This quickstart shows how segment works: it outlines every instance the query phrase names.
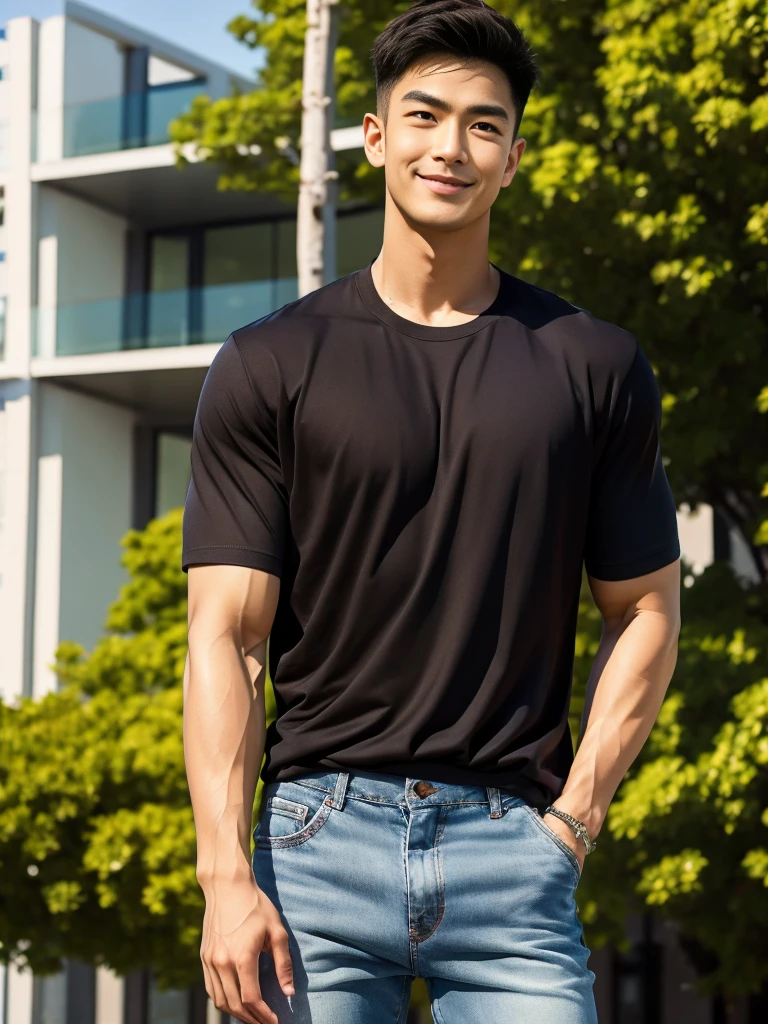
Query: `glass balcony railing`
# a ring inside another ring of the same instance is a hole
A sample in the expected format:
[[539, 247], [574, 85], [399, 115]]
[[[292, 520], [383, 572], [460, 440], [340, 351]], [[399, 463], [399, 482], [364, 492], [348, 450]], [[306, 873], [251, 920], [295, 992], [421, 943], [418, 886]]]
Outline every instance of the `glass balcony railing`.
[[[33, 126], [33, 161], [62, 157], [66, 158], [163, 144], [169, 141], [168, 124], [186, 110], [194, 97], [206, 91], [207, 83], [204, 79], [195, 79], [87, 102], [68, 104], [61, 108], [45, 109], [35, 112]], [[50, 147], [60, 145], [60, 152], [49, 152]]]
[[136, 293], [127, 297], [38, 308], [34, 312], [33, 356], [50, 357], [222, 342], [232, 330], [261, 317], [298, 297], [298, 278], [277, 279], [159, 292]]

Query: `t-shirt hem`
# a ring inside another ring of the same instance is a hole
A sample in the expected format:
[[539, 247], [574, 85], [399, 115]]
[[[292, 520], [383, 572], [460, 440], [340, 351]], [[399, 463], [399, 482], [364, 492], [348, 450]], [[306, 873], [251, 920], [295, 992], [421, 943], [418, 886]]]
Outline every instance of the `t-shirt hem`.
[[600, 565], [585, 563], [585, 567], [589, 576], [607, 581], [617, 581], [629, 579], [650, 573], [671, 563], [680, 557], [681, 550], [678, 540], [633, 561]]
[[434, 762], [420, 762], [416, 764], [405, 762], [380, 762], [367, 767], [344, 765], [330, 759], [320, 759], [315, 762], [299, 764], [284, 765], [277, 769], [262, 769], [262, 778], [265, 783], [292, 780], [308, 772], [350, 771], [367, 771], [413, 778], [422, 778], [435, 782], [443, 782], [450, 785], [458, 785], [496, 787], [507, 793], [520, 797], [533, 806], [543, 809], [552, 801], [547, 787], [539, 784], [518, 772], [501, 770], [485, 772]]
[[182, 571], [187, 572], [190, 565], [210, 563], [217, 564], [237, 565], [265, 571], [277, 576], [281, 576], [283, 559], [267, 552], [236, 545], [213, 545], [186, 549], [183, 554], [182, 561]]

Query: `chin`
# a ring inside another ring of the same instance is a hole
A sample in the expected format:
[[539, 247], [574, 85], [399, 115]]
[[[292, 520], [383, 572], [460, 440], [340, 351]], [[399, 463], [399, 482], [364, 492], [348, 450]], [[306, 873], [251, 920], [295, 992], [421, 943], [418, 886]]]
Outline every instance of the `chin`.
[[433, 210], [428, 211], [423, 208], [416, 210], [404, 208], [407, 218], [414, 227], [419, 230], [445, 231], [447, 232], [459, 230], [471, 223], [475, 218], [467, 215], [466, 211], [460, 211], [456, 209]]

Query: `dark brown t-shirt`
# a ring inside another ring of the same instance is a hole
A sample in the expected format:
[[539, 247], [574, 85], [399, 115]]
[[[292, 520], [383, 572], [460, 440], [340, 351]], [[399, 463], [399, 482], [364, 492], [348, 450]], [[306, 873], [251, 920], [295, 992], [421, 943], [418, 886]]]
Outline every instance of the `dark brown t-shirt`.
[[231, 333], [212, 361], [197, 408], [183, 530], [183, 569], [198, 563], [239, 564], [280, 576], [280, 597], [269, 642], [269, 666], [279, 714], [268, 730], [263, 780], [289, 779], [310, 770], [369, 770], [450, 783], [498, 786], [542, 807], [561, 793], [574, 754], [567, 720], [582, 569], [605, 581], [647, 574], [679, 558], [676, 509], [659, 453], [660, 395], [653, 372], [634, 336], [549, 292], [502, 272], [499, 295], [485, 313], [465, 324], [440, 328], [417, 324], [394, 313], [378, 295], [368, 266]]

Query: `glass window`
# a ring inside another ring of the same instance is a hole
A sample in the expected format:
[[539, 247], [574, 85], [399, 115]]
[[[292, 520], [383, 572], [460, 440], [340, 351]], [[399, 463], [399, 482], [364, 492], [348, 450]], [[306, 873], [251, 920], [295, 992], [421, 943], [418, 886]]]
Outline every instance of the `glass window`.
[[223, 341], [230, 332], [267, 314], [275, 308], [274, 265], [274, 233], [272, 223], [260, 223], [208, 229], [205, 233], [202, 304], [202, 340], [211, 343]]
[[190, 998], [189, 991], [185, 989], [170, 989], [162, 991], [157, 988], [156, 983], [152, 979], [149, 989], [147, 1024], [188, 1024], [190, 1011], [189, 1006]]
[[190, 239], [188, 235], [154, 235], [151, 240], [150, 275], [150, 293], [147, 306], [147, 347], [187, 344], [193, 340], [193, 326], [191, 322], [188, 284]]
[[184, 506], [190, 476], [190, 461], [191, 439], [166, 432], [159, 432], [157, 436], [157, 446], [155, 500], [155, 517], [164, 516], [169, 510]]
[[384, 214], [383, 208], [340, 216], [337, 222], [337, 276], [342, 277], [366, 266], [377, 256], [382, 246]]
[[150, 291], [165, 291], [188, 288], [188, 275], [190, 238], [185, 235], [154, 235], [152, 241], [150, 283]]
[[212, 286], [271, 279], [273, 275], [273, 235], [271, 223], [251, 224], [212, 228], [205, 231], [203, 285]]
[[295, 278], [297, 274], [297, 261], [296, 257], [297, 241], [297, 226], [295, 218], [276, 222], [277, 240], [277, 278]]
[[33, 978], [33, 1018], [34, 1024], [66, 1024], [67, 1008], [67, 975], [65, 969], [53, 975], [37, 976]]
[[277, 254], [277, 266], [274, 299], [275, 309], [298, 298], [298, 284], [296, 250], [297, 246], [297, 229], [296, 220], [292, 218], [284, 220], [277, 221], [275, 227], [277, 238], [276, 242]]

